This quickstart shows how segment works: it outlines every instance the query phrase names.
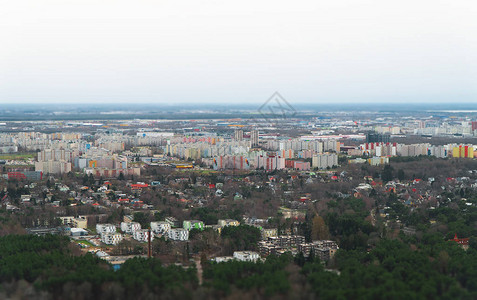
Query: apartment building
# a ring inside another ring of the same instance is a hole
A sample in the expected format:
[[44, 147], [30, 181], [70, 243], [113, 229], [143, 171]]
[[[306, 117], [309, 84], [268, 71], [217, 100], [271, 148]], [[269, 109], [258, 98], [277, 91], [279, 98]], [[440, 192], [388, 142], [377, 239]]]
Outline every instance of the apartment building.
[[234, 140], [239, 141], [243, 141], [244, 135], [243, 130], [239, 129], [236, 129], [234, 132]]
[[183, 223], [183, 228], [187, 230], [196, 229], [202, 230], [205, 228], [203, 222], [198, 220], [184, 220]]
[[152, 241], [154, 237], [154, 234], [148, 230], [146, 229], [140, 229], [136, 231], [134, 231], [133, 236], [134, 239], [140, 242], [148, 242], [149, 240], [149, 234], [151, 234], [150, 238], [151, 240]]
[[366, 161], [368, 161], [369, 165], [374, 166], [382, 165], [385, 164], [389, 164], [389, 157], [372, 157], [374, 158], [370, 158]]
[[333, 257], [339, 248], [335, 241], [327, 240], [321, 240], [317, 241], [314, 241], [310, 243], [302, 243], [298, 245], [298, 251], [303, 253], [304, 256], [307, 257], [312, 253], [322, 261], [327, 261]]
[[139, 223], [135, 222], [121, 222], [121, 231], [125, 232], [129, 234], [133, 234], [134, 232], [139, 230], [141, 229], [141, 225]]
[[172, 217], [167, 217], [165, 218], [165, 222], [169, 223], [170, 224], [172, 228], [177, 227], [181, 226], [180, 225], [180, 221], [176, 218], [171, 216]]
[[268, 239], [270, 237], [278, 237], [278, 232], [277, 228], [263, 228], [261, 231], [261, 235], [262, 239]]
[[288, 248], [277, 245], [269, 241], [260, 241], [259, 243], [258, 241], [258, 246], [260, 255], [263, 257], [270, 255], [280, 255], [286, 253], [288, 250], [289, 252]]
[[96, 224], [96, 231], [98, 234], [107, 233], [115, 233], [116, 231], [116, 226], [111, 224]]
[[175, 241], [187, 241], [189, 237], [189, 230], [182, 228], [171, 228], [168, 232], [168, 238]]
[[248, 158], [244, 156], [235, 156], [227, 155], [225, 156], [218, 156], [213, 158], [212, 161], [212, 168], [213, 166], [214, 170], [229, 169], [233, 169], [246, 170], [250, 168], [250, 162]]
[[259, 253], [251, 251], [235, 251], [233, 254], [233, 258], [240, 261], [244, 261], [255, 262], [259, 260], [260, 258], [260, 257]]
[[105, 244], [112, 245], [116, 245], [121, 242], [123, 238], [122, 234], [118, 233], [102, 233], [101, 236], [101, 242], [103, 242]]
[[284, 235], [282, 236], [274, 237], [270, 237], [269, 236], [268, 241], [278, 246], [283, 247], [297, 247], [297, 245], [305, 242], [305, 238], [304, 236], [294, 235]]
[[257, 130], [252, 130], [250, 133], [250, 139], [251, 145], [252, 147], [256, 147], [259, 146], [259, 131]]
[[158, 234], [163, 235], [168, 233], [168, 232], [171, 228], [171, 224], [167, 222], [163, 221], [164, 222], [152, 222], [150, 223], [151, 229], [154, 233], [154, 234]]
[[254, 164], [257, 169], [272, 170], [278, 170], [285, 169], [285, 158], [283, 157], [271, 155], [264, 156], [260, 155], [258, 156], [257, 156], [255, 160], [255, 164]]
[[331, 168], [334, 166], [338, 166], [338, 155], [333, 153], [327, 153], [323, 154], [320, 154], [313, 156], [312, 161], [312, 167], [315, 169], [322, 169]]
[[69, 217], [60, 217], [60, 221], [61, 220], [63, 225], [67, 225], [74, 228], [79, 228], [86, 229], [87, 227], [87, 219], [84, 217], [78, 217], [78, 218], [71, 216], [67, 216]]
[[452, 150], [451, 152], [452, 154], [452, 157], [457, 158], [474, 158], [474, 146], [472, 145], [452, 145], [450, 146]]
[[44, 172], [42, 173], [51, 174], [64, 174], [68, 173], [72, 171], [72, 164], [68, 162], [62, 161], [38, 161], [40, 162], [35, 162], [35, 171]]

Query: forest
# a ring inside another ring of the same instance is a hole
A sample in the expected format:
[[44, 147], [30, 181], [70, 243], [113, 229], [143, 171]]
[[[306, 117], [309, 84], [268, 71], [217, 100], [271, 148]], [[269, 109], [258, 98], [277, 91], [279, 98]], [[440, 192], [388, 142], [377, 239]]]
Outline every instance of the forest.
[[333, 299], [475, 299], [477, 295], [477, 248], [474, 244], [466, 251], [451, 241], [446, 241], [443, 234], [426, 232], [421, 238], [400, 234], [396, 240], [383, 239], [370, 251], [340, 249], [333, 260], [325, 264], [312, 256], [305, 258], [301, 255], [269, 256], [265, 261], [256, 263], [235, 261], [223, 263], [215, 263], [205, 260], [200, 261], [203, 271], [203, 284], [199, 285], [196, 267], [166, 266], [159, 259], [134, 258], [127, 261], [115, 272], [107, 262], [91, 254], [77, 256], [72, 249], [72, 245], [66, 237], [58, 236], [8, 235], [0, 238], [0, 298], [65, 299], [234, 299], [238, 296], [263, 299], [302, 299], [306, 298]]

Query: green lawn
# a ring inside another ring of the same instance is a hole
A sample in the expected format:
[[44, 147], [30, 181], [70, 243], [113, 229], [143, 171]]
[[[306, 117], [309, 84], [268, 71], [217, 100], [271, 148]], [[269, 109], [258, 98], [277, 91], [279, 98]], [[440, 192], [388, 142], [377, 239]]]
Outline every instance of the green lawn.
[[20, 153], [18, 154], [0, 154], [0, 160], [25, 160], [29, 158], [36, 158], [38, 154], [34, 153]]
[[95, 245], [94, 245], [90, 242], [86, 240], [78, 240], [74, 242], [79, 243], [87, 245], [91, 247], [95, 247]]

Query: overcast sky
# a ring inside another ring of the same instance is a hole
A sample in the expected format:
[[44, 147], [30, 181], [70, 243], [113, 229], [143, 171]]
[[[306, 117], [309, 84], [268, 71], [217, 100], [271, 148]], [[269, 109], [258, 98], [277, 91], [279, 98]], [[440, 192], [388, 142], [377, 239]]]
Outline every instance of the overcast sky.
[[404, 101], [477, 102], [477, 1], [362, 0], [296, 1], [160, 0], [150, 1], [86, 0], [0, 0], [0, 102], [134, 102], [177, 103], [181, 102], [258, 103], [266, 100], [276, 90], [291, 102], [307, 102]]

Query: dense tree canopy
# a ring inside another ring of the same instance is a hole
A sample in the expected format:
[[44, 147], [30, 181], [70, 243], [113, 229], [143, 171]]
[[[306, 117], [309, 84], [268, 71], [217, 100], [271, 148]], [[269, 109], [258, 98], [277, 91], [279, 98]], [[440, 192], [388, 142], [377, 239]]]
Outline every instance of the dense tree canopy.
[[384, 239], [369, 252], [357, 250], [339, 250], [334, 259], [327, 264], [335, 270], [331, 271], [316, 258], [304, 258], [302, 254], [293, 259], [289, 253], [279, 257], [270, 256], [263, 262], [249, 262], [203, 263], [203, 286], [198, 285], [197, 271], [195, 267], [165, 266], [157, 259], [134, 258], [126, 261], [118, 271], [113, 271], [108, 263], [90, 254], [79, 256], [72, 255], [67, 238], [59, 236], [21, 236], [13, 235], [0, 238], [0, 297], [5, 297], [13, 282], [23, 280], [33, 285], [38, 293], [47, 293], [58, 299], [67, 299], [81, 297], [91, 299], [114, 299], [177, 298], [184, 299], [227, 298], [238, 292], [248, 297], [273, 298], [280, 295], [286, 298], [298, 295], [302, 297], [314, 297], [322, 299], [403, 299], [475, 299], [477, 295], [477, 250], [471, 246], [466, 252], [454, 242], [445, 240], [442, 234], [429, 232], [420, 237], [402, 235], [394, 240]]
[[238, 251], [243, 250], [252, 250], [256, 248], [256, 245], [261, 236], [260, 231], [257, 227], [246, 225], [241, 225], [239, 226], [227, 226], [222, 229], [221, 235], [224, 239], [228, 239], [231, 244], [233, 249]]
[[[69, 239], [61, 236], [48, 236], [42, 237], [27, 235], [19, 236], [13, 235], [0, 238], [0, 283], [22, 280], [32, 283], [37, 289], [47, 291], [60, 299], [70, 299], [76, 297], [73, 293], [80, 293], [87, 298], [107, 298], [112, 294], [117, 293], [128, 299], [147, 298], [147, 294], [182, 297], [190, 297], [191, 289], [196, 288], [198, 283], [195, 268], [186, 269], [173, 265], [165, 268], [158, 259], [135, 258], [126, 261], [118, 271], [114, 271], [106, 262], [91, 254], [79, 256], [73, 256], [69, 250]], [[70, 285], [75, 288], [64, 288]]]

